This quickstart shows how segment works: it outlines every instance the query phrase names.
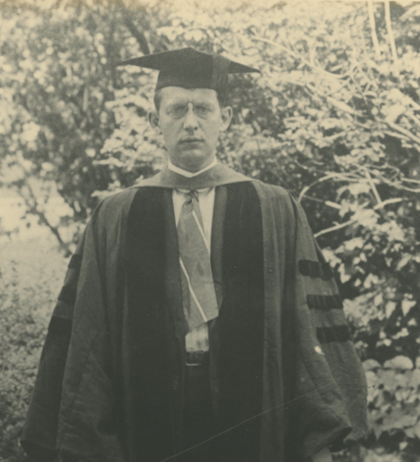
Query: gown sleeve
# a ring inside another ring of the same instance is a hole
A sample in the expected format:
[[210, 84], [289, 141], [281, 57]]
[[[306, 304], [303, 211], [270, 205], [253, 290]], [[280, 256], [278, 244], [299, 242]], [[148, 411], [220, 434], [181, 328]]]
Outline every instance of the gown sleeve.
[[104, 225], [106, 214], [102, 202], [95, 211], [70, 261], [65, 279], [49, 324], [48, 331], [42, 352], [37, 375], [21, 439], [21, 446], [34, 461], [70, 460], [112, 462], [125, 462], [118, 433], [116, 401], [110, 345], [110, 328], [107, 316], [104, 265], [106, 258], [106, 233]]
[[295, 199], [291, 197], [295, 213], [296, 223], [294, 291], [295, 307], [295, 333], [297, 341], [297, 354], [295, 387], [296, 411], [299, 416], [296, 420], [297, 440], [301, 442], [301, 453], [305, 456], [313, 455], [323, 448], [328, 447], [333, 451], [342, 449], [345, 439], [360, 439], [367, 431], [367, 386], [363, 367], [354, 347], [343, 309], [343, 305], [331, 270], [309, 227], [305, 213]]

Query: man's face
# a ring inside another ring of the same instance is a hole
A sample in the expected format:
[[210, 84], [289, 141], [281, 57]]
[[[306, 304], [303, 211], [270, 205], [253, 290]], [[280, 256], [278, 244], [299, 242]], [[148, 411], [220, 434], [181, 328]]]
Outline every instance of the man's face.
[[149, 114], [149, 121], [157, 132], [162, 132], [169, 155], [170, 161], [175, 165], [191, 172], [198, 171], [211, 163], [215, 157], [216, 147], [220, 131], [224, 131], [228, 128], [232, 115], [231, 107], [220, 108], [216, 92], [211, 89], [187, 89], [179, 87], [166, 87], [161, 90], [161, 98], [159, 112], [154, 111]]

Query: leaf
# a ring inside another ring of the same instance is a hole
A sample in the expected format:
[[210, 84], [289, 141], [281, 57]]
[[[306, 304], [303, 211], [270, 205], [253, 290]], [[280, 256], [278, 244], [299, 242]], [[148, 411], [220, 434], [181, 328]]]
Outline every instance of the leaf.
[[198, 42], [203, 39], [203, 34], [201, 30], [193, 30], [192, 32], [192, 36], [195, 41]]
[[379, 307], [382, 306], [383, 300], [383, 295], [384, 294], [380, 293], [379, 294], [375, 296], [374, 301], [375, 306]]
[[409, 370], [413, 369], [413, 362], [407, 357], [400, 355], [399, 355], [390, 360], [386, 361], [384, 365], [385, 370], [386, 369], [401, 370]]
[[376, 360], [372, 359], [365, 360], [362, 364], [365, 371], [369, 371], [381, 368], [382, 367]]
[[396, 372], [393, 370], [388, 370], [382, 369], [378, 375], [378, 381], [383, 385], [384, 389], [392, 393], [394, 393], [396, 389], [398, 384], [396, 380]]
[[404, 105], [397, 103], [387, 108], [386, 111], [382, 111], [386, 113], [386, 119], [385, 119], [387, 123], [395, 123], [399, 116], [403, 114], [406, 110], [406, 108]]
[[358, 237], [359, 238], [354, 238], [345, 242], [345, 246], [346, 250], [350, 250], [359, 249], [363, 248], [364, 244], [364, 240], [362, 238]]
[[392, 314], [397, 306], [397, 303], [390, 301], [389, 300], [386, 304], [386, 316], [388, 320]]
[[383, 419], [383, 423], [382, 425], [384, 430], [401, 429], [413, 426], [417, 420], [417, 416], [408, 415], [403, 413], [403, 411], [397, 409]]
[[411, 309], [413, 307], [418, 303], [414, 300], [404, 299], [401, 304], [401, 308], [404, 315], [405, 317]]
[[420, 439], [420, 419], [413, 428], [414, 433], [416, 436], [416, 437]]
[[420, 385], [420, 370], [418, 369], [413, 369], [415, 370], [411, 371], [411, 374], [409, 378], [409, 386], [414, 389], [417, 390]]
[[397, 265], [397, 271], [399, 271], [411, 261], [412, 261], [413, 257], [413, 256], [409, 254], [405, 254], [400, 260]]

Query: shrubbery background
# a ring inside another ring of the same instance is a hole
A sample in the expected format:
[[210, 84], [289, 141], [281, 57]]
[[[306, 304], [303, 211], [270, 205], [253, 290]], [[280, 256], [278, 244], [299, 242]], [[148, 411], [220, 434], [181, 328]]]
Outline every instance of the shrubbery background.
[[19, 462], [27, 460], [19, 446], [19, 439], [42, 348], [50, 316], [56, 300], [66, 266], [61, 252], [47, 240], [27, 241], [29, 242], [15, 241], [0, 244], [0, 400], [0, 461], [5, 462]]
[[[416, 461], [420, 452], [420, 303], [420, 6], [415, 2], [285, 2], [253, 7], [240, 0], [231, 1], [229, 8], [209, 10], [196, 5], [181, 9], [161, 1], [142, 3], [138, 0], [92, 0], [36, 2], [0, 1], [0, 186], [21, 196], [25, 216], [36, 216], [62, 250], [44, 251], [12, 242], [1, 250], [0, 271], [0, 459], [9, 462], [25, 460], [17, 442], [49, 315], [64, 274], [64, 258], [69, 256], [81, 229], [101, 196], [128, 186], [162, 168], [165, 155], [162, 141], [149, 129], [145, 116], [152, 105], [155, 72], [133, 68], [117, 68], [118, 62], [129, 57], [186, 46], [204, 51], [223, 53], [261, 70], [261, 74], [232, 77], [232, 104], [236, 113], [230, 130], [223, 135], [219, 147], [219, 159], [245, 174], [292, 189], [307, 212], [310, 223], [339, 282], [346, 312], [369, 383], [369, 415], [371, 431], [366, 440], [336, 457], [341, 461]], [[60, 197], [62, 208], [52, 206]]]

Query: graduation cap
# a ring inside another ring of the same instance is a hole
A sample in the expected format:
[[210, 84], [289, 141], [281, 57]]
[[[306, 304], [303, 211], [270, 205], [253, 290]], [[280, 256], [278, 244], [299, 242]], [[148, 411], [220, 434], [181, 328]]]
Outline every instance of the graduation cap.
[[215, 90], [221, 94], [226, 95], [228, 92], [228, 74], [260, 72], [259, 70], [250, 67], [230, 60], [222, 56], [203, 53], [190, 47], [186, 48], [162, 52], [131, 59], [124, 61], [119, 65], [132, 65], [157, 70], [159, 73], [156, 87], [156, 91], [162, 88], [170, 86], [174, 86], [186, 88], [207, 88]]

